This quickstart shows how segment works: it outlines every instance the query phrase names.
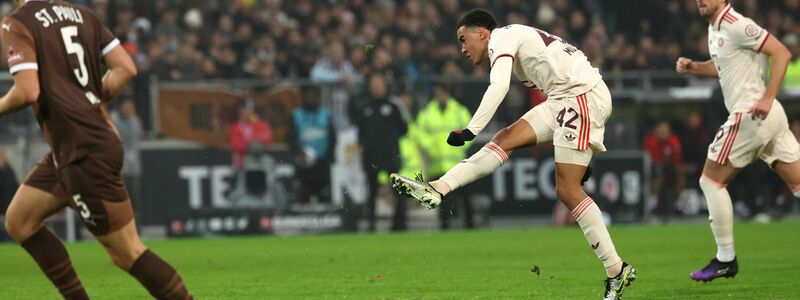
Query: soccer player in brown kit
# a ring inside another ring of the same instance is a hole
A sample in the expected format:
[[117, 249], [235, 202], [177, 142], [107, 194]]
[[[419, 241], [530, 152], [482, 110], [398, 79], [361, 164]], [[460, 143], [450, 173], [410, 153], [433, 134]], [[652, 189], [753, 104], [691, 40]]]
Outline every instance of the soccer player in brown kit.
[[[4, 115], [31, 105], [52, 151], [37, 164], [17, 191], [7, 211], [6, 230], [30, 254], [65, 299], [89, 299], [72, 265], [68, 253], [59, 238], [42, 225], [45, 219], [67, 206], [71, 207], [105, 248], [115, 264], [136, 278], [157, 299], [193, 299], [176, 270], [142, 244], [137, 233], [129, 198], [120, 176], [123, 154], [120, 138], [107, 112], [105, 104], [116, 96], [137, 73], [134, 64], [119, 42], [89, 9], [61, 1], [20, 0], [18, 8], [1, 21], [0, 35], [14, 84], [0, 102], [0, 115]], [[109, 69], [101, 75], [101, 62]]]

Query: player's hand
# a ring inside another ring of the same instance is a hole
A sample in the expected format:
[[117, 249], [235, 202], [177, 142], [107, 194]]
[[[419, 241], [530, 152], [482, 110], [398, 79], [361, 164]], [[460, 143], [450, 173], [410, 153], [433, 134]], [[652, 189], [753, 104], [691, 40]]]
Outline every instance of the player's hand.
[[469, 129], [460, 130], [452, 131], [448, 137], [447, 143], [452, 146], [464, 146], [465, 142], [473, 140], [475, 136]]
[[774, 99], [774, 98], [769, 97], [767, 98], [762, 98], [751, 107], [748, 112], [751, 116], [752, 119], [758, 118], [762, 120], [766, 119], [771, 109]]
[[677, 61], [676, 62], [676, 71], [679, 73], [684, 74], [689, 72], [690, 66], [690, 64], [694, 61], [691, 59], [683, 57], [679, 57]]

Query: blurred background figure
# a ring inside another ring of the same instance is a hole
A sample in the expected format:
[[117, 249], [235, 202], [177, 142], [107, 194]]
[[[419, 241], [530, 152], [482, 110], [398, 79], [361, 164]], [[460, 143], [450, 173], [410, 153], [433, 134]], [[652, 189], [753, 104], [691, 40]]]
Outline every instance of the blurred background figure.
[[687, 117], [684, 131], [680, 138], [680, 142], [683, 159], [683, 167], [682, 173], [685, 178], [686, 186], [699, 189], [698, 183], [707, 155], [707, 150], [712, 138], [712, 134], [710, 130], [704, 126], [702, 117], [699, 112], [691, 112]]
[[785, 35], [782, 39], [783, 43], [790, 51], [792, 55], [792, 59], [787, 67], [786, 74], [783, 83], [783, 87], [795, 89], [800, 88], [800, 44], [796, 33], [790, 33]]
[[[398, 172], [401, 164], [399, 144], [400, 138], [407, 133], [408, 127], [397, 105], [390, 102], [386, 80], [382, 74], [376, 73], [370, 73], [367, 77], [368, 92], [363, 106], [358, 109], [356, 123], [358, 130], [358, 139], [361, 146], [363, 165], [368, 184], [367, 215], [370, 231], [374, 231], [376, 227], [376, 203], [379, 188], [388, 184], [388, 173]], [[406, 230], [406, 202], [402, 199], [398, 199], [397, 193], [388, 193], [394, 201], [395, 206], [391, 229], [397, 231]]]
[[260, 159], [265, 155], [266, 146], [272, 143], [273, 136], [270, 124], [265, 120], [261, 119], [254, 110], [250, 102], [246, 102], [238, 109], [238, 120], [230, 125], [228, 129], [230, 146], [233, 152], [234, 174], [233, 194], [229, 196], [233, 202], [238, 202], [243, 195], [263, 196], [266, 192], [267, 170]]
[[330, 203], [331, 198], [330, 179], [330, 170], [333, 159], [333, 155], [336, 143], [334, 131], [330, 114], [327, 108], [321, 106], [321, 100], [318, 88], [310, 87], [305, 90], [301, 106], [297, 107], [292, 113], [292, 127], [287, 138], [290, 148], [297, 158], [297, 176], [300, 182], [297, 200], [301, 203], [311, 203], [314, 196], [318, 203]]
[[143, 212], [141, 194], [141, 170], [140, 143], [144, 135], [142, 122], [137, 113], [133, 99], [129, 98], [125, 98], [120, 102], [117, 110], [111, 113], [112, 119], [119, 133], [124, 149], [124, 155], [123, 166], [121, 172], [122, 176], [129, 193], [136, 216], [140, 219]]
[[[447, 88], [441, 85], [436, 85], [434, 92], [434, 96], [429, 102], [419, 113], [416, 123], [420, 131], [426, 133], [419, 138], [420, 146], [428, 161], [427, 178], [437, 179], [454, 166], [464, 159], [471, 144], [470, 142], [461, 147], [452, 147], [445, 142], [450, 132], [459, 128], [466, 128], [471, 118], [471, 114], [468, 109], [451, 96]], [[449, 193], [439, 208], [440, 224], [440, 229], [448, 229], [450, 225], [450, 217], [463, 214], [465, 228], [474, 228], [472, 205], [461, 189], [454, 192]]]
[[412, 95], [408, 92], [402, 92], [393, 100], [400, 108], [401, 114], [406, 122], [408, 127], [408, 132], [399, 140], [401, 163], [401, 167], [399, 173], [407, 177], [412, 178], [422, 172], [425, 176], [425, 162], [423, 158], [425, 154], [420, 147], [420, 141], [424, 136], [418, 127], [413, 117], [414, 105], [414, 100]]
[[[7, 161], [6, 156], [5, 149], [0, 146], [0, 218], [1, 224], [5, 224], [5, 217], [6, 211], [19, 185], [15, 172]], [[0, 227], [0, 242], [11, 240], [5, 231], [5, 226]]]
[[660, 217], [662, 222], [668, 222], [673, 210], [675, 201], [680, 190], [680, 173], [679, 168], [682, 162], [681, 144], [679, 139], [672, 131], [669, 122], [664, 120], [657, 123], [650, 133], [647, 134], [644, 139], [644, 149], [650, 157], [652, 174], [651, 185], [651, 199], [655, 199], [656, 203], [655, 213]]

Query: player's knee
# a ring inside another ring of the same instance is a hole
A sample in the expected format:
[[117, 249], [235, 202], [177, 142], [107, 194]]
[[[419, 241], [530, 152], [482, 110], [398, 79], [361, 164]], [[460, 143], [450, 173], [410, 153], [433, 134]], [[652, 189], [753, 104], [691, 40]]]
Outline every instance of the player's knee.
[[[556, 192], [557, 198], [563, 201], [568, 201], [571, 199], [576, 198], [575, 195], [581, 192], [580, 186], [558, 183], [560, 184], [556, 184]], [[580, 195], [577, 196], [580, 197]]]
[[113, 263], [120, 268], [126, 271], [130, 270], [133, 265], [139, 257], [144, 252], [144, 248], [140, 249], [136, 247], [110, 247], [106, 245], [107, 251]]
[[699, 179], [699, 185], [702, 191], [706, 194], [720, 189], [725, 187], [725, 185], [714, 180], [704, 175]]
[[13, 238], [17, 242], [21, 243], [33, 235], [38, 227], [26, 217], [9, 211], [9, 212], [6, 216], [4, 223], [5, 230], [9, 236]]
[[511, 130], [507, 127], [498, 131], [492, 139], [491, 142], [497, 145], [502, 147], [504, 143], [508, 138], [510, 134]]

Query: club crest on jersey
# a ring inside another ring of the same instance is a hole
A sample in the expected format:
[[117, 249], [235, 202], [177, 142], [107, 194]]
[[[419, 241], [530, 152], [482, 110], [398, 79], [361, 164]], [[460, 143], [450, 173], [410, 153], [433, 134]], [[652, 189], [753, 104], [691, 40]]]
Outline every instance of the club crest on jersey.
[[755, 37], [758, 35], [759, 31], [757, 27], [754, 25], [750, 24], [746, 26], [745, 31], [746, 36], [751, 37]]
[[23, 60], [24, 57], [22, 52], [17, 51], [11, 46], [9, 46], [8, 51], [8, 57], [7, 61], [9, 65], [10, 64]]
[[717, 43], [718, 47], [722, 47], [724, 44], [724, 40], [723, 38], [719, 38], [718, 42]]

